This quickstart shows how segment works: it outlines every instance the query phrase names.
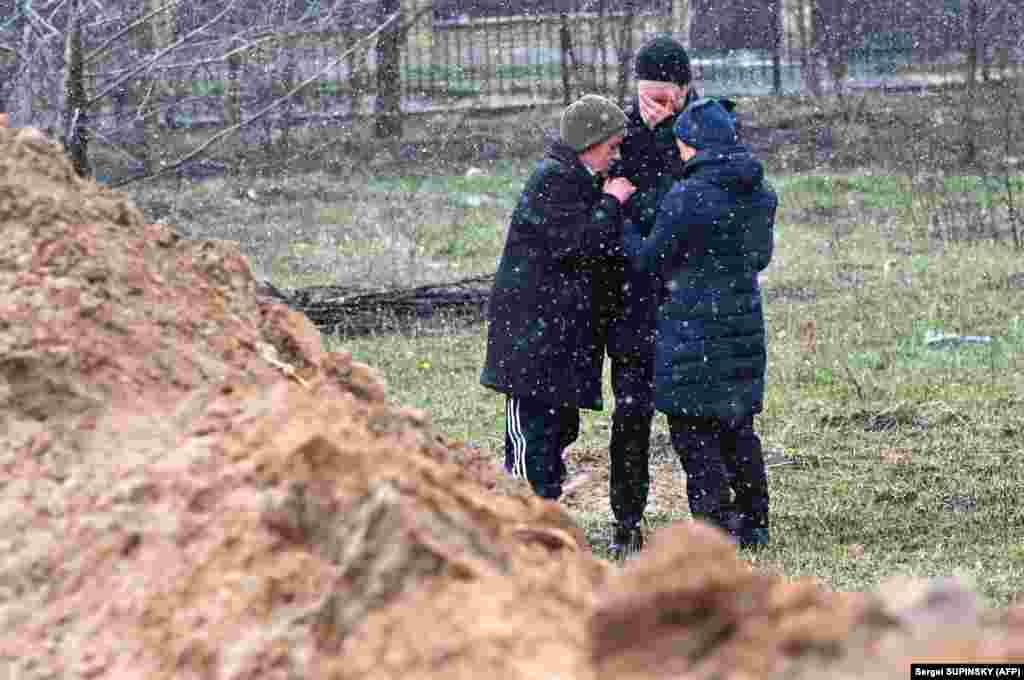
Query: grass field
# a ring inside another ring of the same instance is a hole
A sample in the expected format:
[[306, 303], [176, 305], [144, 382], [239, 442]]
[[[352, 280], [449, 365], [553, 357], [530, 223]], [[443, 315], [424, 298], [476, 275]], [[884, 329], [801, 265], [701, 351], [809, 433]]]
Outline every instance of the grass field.
[[[836, 590], [868, 590], [892, 575], [957, 575], [972, 582], [993, 606], [1017, 600], [1024, 589], [1024, 255], [1011, 246], [1003, 188], [982, 175], [964, 171], [924, 182], [901, 171], [865, 166], [861, 168], [771, 175], [781, 200], [774, 262], [764, 274], [769, 358], [766, 410], [757, 421], [767, 449], [789, 464], [769, 468], [774, 543], [762, 553], [743, 555], [759, 567], [792, 576], [813, 576]], [[527, 162], [490, 163], [483, 174], [467, 176], [463, 168], [365, 167], [341, 176], [319, 172], [285, 179], [214, 180], [201, 185], [144, 187], [135, 196], [143, 209], [196, 235], [239, 240], [258, 274], [288, 288], [321, 283], [396, 285], [440, 281], [494, 271], [510, 211], [524, 180]], [[437, 430], [502, 456], [503, 400], [477, 384], [485, 346], [485, 327], [433, 323], [398, 334], [326, 339], [333, 349], [346, 349], [383, 372], [393, 401], [427, 410]], [[602, 555], [609, 539], [606, 467], [609, 411], [585, 414], [580, 439], [570, 452], [570, 472], [590, 475], [564, 502]], [[653, 529], [688, 518], [684, 480], [659, 415], [653, 440], [654, 483], [648, 516]], [[991, 337], [989, 344], [927, 344], [934, 333]], [[1010, 188], [1024, 188], [1021, 176], [1012, 176]]]
[[[1016, 599], [1024, 577], [1024, 393], [1024, 265], [1020, 254], [996, 242], [948, 244], [919, 233], [912, 225], [857, 218], [860, 204], [899, 212], [893, 202], [905, 200], [888, 177], [849, 176], [841, 184], [841, 196], [835, 195], [835, 179], [812, 175], [775, 179], [782, 199], [775, 261], [764, 276], [769, 337], [769, 366], [766, 410], [757, 423], [767, 447], [793, 464], [770, 468], [774, 543], [768, 551], [747, 557], [764, 567], [793, 576], [814, 576], [836, 589], [864, 590], [897, 573], [925, 576], [954, 573], [973, 582], [994, 605]], [[382, 369], [394, 400], [429, 410], [438, 431], [501, 453], [503, 405], [502, 398], [477, 386], [486, 337], [483, 328], [427, 328], [401, 335], [331, 339], [331, 343]], [[571, 454], [572, 472], [589, 472], [593, 479], [566, 501], [600, 553], [609, 537], [605, 466], [609, 419], [607, 413], [586, 413], [580, 439]], [[668, 445], [664, 418], [658, 416], [654, 441], [654, 487], [649, 518], [655, 528], [688, 517], [681, 469]], [[991, 336], [991, 344], [931, 349], [926, 343], [928, 331]], [[850, 221], [841, 237], [816, 218], [822, 204], [846, 204]], [[497, 254], [503, 229], [496, 223], [489, 249]], [[810, 323], [816, 328], [814, 345], [799, 330]]]

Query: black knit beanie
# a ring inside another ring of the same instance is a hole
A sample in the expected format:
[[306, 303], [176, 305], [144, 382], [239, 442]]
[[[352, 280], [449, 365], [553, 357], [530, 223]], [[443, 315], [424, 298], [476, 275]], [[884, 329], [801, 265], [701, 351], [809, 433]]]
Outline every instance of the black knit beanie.
[[689, 85], [691, 78], [690, 62], [685, 48], [676, 40], [667, 36], [661, 36], [655, 38], [643, 46], [636, 55], [635, 74], [637, 79], [675, 83], [681, 86]]

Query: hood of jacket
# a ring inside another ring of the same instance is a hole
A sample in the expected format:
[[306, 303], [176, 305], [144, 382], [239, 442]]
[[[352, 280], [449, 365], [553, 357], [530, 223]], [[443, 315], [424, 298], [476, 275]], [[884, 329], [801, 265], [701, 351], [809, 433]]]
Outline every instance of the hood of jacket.
[[700, 151], [684, 166], [684, 177], [688, 179], [700, 179], [727, 190], [742, 193], [751, 193], [760, 187], [764, 179], [764, 165], [752, 156], [748, 149], [742, 146], [733, 147], [715, 148]]

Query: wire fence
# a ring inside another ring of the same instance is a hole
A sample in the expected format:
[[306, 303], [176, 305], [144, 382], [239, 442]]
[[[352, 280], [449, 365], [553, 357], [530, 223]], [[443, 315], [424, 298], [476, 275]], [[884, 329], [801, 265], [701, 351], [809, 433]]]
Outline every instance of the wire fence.
[[[587, 91], [623, 98], [633, 86], [633, 57], [645, 41], [657, 34], [671, 34], [689, 47], [696, 81], [704, 93], [721, 96], [766, 96], [784, 94], [826, 94], [839, 88], [907, 90], [963, 79], [966, 57], [962, 16], [936, 13], [935, 3], [920, 3], [924, 9], [908, 13], [904, 2], [874, 2], [870, 8], [871, 24], [848, 25], [859, 18], [852, 14], [821, 18], [808, 0], [771, 0], [761, 3], [715, 0], [502, 0], [403, 0], [403, 14], [420, 18], [406, 31], [400, 53], [401, 108], [404, 114], [457, 108], [490, 109], [565, 102]], [[307, 91], [290, 115], [294, 119], [333, 120], [374, 112], [377, 98], [377, 53], [372, 43], [327, 73]], [[224, 70], [210, 67], [189, 77], [188, 95], [209, 109], [208, 115], [189, 115], [187, 100], [176, 107], [177, 124], [215, 122], [217, 105], [209, 100], [223, 95], [228, 81]], [[983, 45], [979, 67], [984, 78], [1019, 70], [1024, 52], [1019, 33], [1003, 28]], [[269, 59], [279, 65], [289, 62], [298, 80], [324, 67], [338, 52], [337, 40], [319, 44], [314, 36]], [[253, 73], [244, 79], [250, 93], [273, 90], [272, 82]]]
[[[120, 130], [128, 120], [140, 121], [135, 93], [145, 92], [146, 117], [172, 128], [221, 127], [244, 119], [304, 80], [318, 76], [289, 105], [264, 118], [257, 134], [268, 135], [270, 127], [338, 124], [377, 111], [381, 65], [376, 40], [359, 43], [391, 8], [398, 7], [408, 22], [400, 38], [398, 79], [400, 111], [407, 114], [456, 109], [499, 109], [566, 102], [585, 92], [599, 92], [623, 100], [633, 87], [633, 59], [642, 44], [654, 35], [671, 34], [689, 48], [697, 85], [704, 93], [720, 96], [765, 96], [785, 94], [826, 94], [837, 89], [914, 89], [964, 79], [972, 43], [981, 78], [1021, 72], [1024, 50], [1024, 14], [997, 0], [970, 0], [990, 8], [979, 18], [963, 11], [958, 0], [637, 0], [352, 0], [359, 9], [343, 24], [298, 33], [224, 59], [231, 35], [182, 46], [148, 70], [144, 77], [160, 87], [121, 88], [99, 103], [91, 118], [100, 134]], [[127, 66], [123, 62], [97, 65], [90, 84], [94, 92]], [[181, 36], [206, 17], [180, 12], [175, 35]], [[218, 3], [194, 5], [207, 14], [218, 12]], [[349, 49], [353, 53], [331, 68], [324, 68]], [[310, 12], [296, 6], [296, 22]], [[32, 104], [33, 115], [46, 108]]]

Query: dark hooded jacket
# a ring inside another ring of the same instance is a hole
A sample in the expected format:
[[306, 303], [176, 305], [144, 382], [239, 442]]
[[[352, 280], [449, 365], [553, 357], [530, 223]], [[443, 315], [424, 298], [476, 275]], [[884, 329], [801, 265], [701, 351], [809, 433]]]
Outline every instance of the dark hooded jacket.
[[639, 226], [629, 221], [624, 228], [625, 252], [638, 271], [657, 274], [663, 287], [661, 303], [657, 311], [657, 337], [655, 365], [655, 400], [657, 409], [669, 415], [732, 418], [748, 416], [762, 411], [766, 362], [765, 328], [757, 274], [770, 263], [773, 250], [773, 226], [778, 197], [764, 182], [763, 166], [742, 146], [702, 150], [683, 167], [683, 180], [676, 183], [662, 200], [651, 235], [645, 239]]
[[601, 385], [604, 345], [599, 313], [611, 250], [621, 252], [622, 209], [617, 199], [603, 192], [601, 181], [590, 173], [570, 147], [557, 143], [531, 174], [513, 213], [488, 308], [489, 325], [485, 365], [480, 383], [498, 391], [554, 405], [600, 410], [602, 405]]

